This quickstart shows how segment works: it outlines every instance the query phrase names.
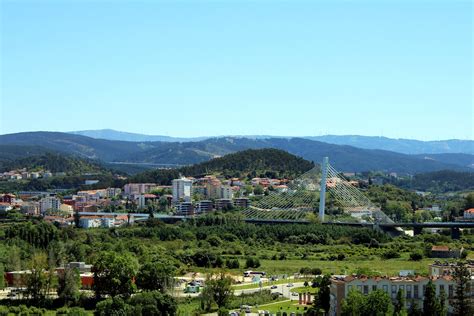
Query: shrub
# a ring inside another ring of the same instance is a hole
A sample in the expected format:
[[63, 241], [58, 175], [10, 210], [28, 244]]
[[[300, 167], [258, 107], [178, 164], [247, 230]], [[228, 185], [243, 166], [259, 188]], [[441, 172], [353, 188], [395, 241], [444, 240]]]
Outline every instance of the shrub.
[[398, 258], [400, 257], [400, 253], [397, 250], [393, 249], [389, 249], [382, 253], [381, 257], [384, 259], [389, 259]]
[[409, 256], [410, 260], [414, 261], [418, 261], [422, 259], [423, 259], [423, 255], [422, 253], [417, 251], [418, 252], [411, 252]]

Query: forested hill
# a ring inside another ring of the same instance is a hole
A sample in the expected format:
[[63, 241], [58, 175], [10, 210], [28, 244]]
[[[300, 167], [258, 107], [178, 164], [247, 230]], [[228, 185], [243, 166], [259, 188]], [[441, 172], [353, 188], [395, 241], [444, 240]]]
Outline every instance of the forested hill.
[[25, 168], [28, 170], [40, 170], [38, 169], [48, 170], [52, 172], [65, 172], [69, 174], [97, 173], [101, 173], [107, 170], [95, 161], [80, 158], [62, 154], [46, 152], [46, 153], [40, 155], [36, 155], [20, 159], [15, 159], [13, 160], [0, 162], [0, 172], [9, 171], [9, 170]]
[[424, 191], [444, 193], [444, 192], [466, 190], [474, 190], [474, 173], [470, 172], [459, 172], [448, 170], [425, 173], [415, 175], [410, 181], [403, 181], [397, 185], [412, 189]]
[[161, 169], [147, 171], [136, 175], [130, 180], [133, 182], [154, 182], [162, 184], [170, 184], [171, 180], [178, 177], [180, 175], [197, 177], [209, 174], [217, 174], [226, 177], [246, 177], [250, 178], [258, 176], [285, 178], [293, 178], [309, 170], [314, 167], [314, 163], [281, 150], [273, 149], [250, 149], [231, 154], [205, 162], [176, 169], [165, 170]]

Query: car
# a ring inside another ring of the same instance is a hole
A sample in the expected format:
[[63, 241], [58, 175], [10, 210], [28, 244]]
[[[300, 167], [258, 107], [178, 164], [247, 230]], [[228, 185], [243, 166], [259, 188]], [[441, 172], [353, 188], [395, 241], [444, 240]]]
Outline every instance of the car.
[[292, 292], [291, 295], [294, 296], [298, 296], [300, 295], [296, 292]]
[[273, 285], [272, 284], [271, 289], [277, 289], [277, 285]]
[[294, 286], [293, 283], [289, 283], [288, 282], [287, 287], [293, 287]]

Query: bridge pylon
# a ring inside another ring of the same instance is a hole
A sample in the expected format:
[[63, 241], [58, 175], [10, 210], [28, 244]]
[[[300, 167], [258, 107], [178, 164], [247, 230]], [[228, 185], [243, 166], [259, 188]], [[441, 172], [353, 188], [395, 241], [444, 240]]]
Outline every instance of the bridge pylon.
[[320, 193], [319, 214], [319, 218], [323, 223], [324, 221], [325, 209], [326, 186], [327, 172], [328, 168], [329, 158], [328, 157], [324, 157], [322, 162], [321, 169], [322, 173], [320, 187]]

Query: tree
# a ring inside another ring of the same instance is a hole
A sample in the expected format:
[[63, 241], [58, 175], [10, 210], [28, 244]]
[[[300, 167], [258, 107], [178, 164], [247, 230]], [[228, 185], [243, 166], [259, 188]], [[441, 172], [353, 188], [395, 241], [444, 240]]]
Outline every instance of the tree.
[[454, 314], [460, 316], [468, 315], [472, 315], [473, 309], [470, 299], [469, 287], [469, 283], [471, 279], [471, 274], [464, 262], [460, 261], [455, 267], [453, 273], [453, 277], [456, 282], [455, 294], [453, 308], [454, 306]]
[[225, 307], [233, 295], [232, 282], [232, 278], [226, 276], [224, 272], [221, 272], [217, 277], [213, 278], [212, 274], [207, 278], [203, 292], [204, 296], [211, 297], [213, 301], [217, 304], [218, 308]]
[[405, 308], [405, 294], [403, 290], [401, 289], [399, 289], [398, 293], [397, 291], [396, 302], [394, 306], [394, 315], [401, 315], [402, 312]]
[[258, 258], [251, 257], [247, 257], [249, 258], [246, 258], [245, 268], [256, 268], [260, 267], [260, 262]]
[[318, 291], [313, 304], [316, 310], [324, 310], [325, 313], [328, 313], [330, 308], [330, 289], [331, 283], [330, 276], [326, 275], [325, 275], [321, 277], [318, 277], [316, 282], [313, 282], [317, 284]]
[[62, 273], [58, 273], [58, 283], [57, 292], [58, 296], [65, 304], [78, 302], [79, 295], [79, 291], [81, 282], [80, 277], [79, 271], [77, 269], [73, 268], [66, 267]]
[[145, 292], [134, 295], [129, 301], [128, 304], [134, 308], [134, 315], [144, 315], [169, 316], [176, 315], [177, 311], [177, 304], [175, 299], [169, 295], [156, 291], [152, 291], [150, 292]]
[[260, 185], [256, 185], [254, 188], [253, 193], [256, 195], [262, 195], [264, 192], [264, 188]]
[[374, 290], [366, 297], [366, 301], [364, 305], [364, 311], [363, 315], [383, 315], [392, 314], [393, 307], [391, 299], [388, 294], [384, 291], [380, 290]]
[[474, 193], [469, 193], [465, 198], [465, 207], [464, 205], [465, 209], [467, 209], [474, 208]]
[[443, 290], [440, 291], [439, 302], [439, 310], [438, 312], [440, 316], [446, 316], [448, 311], [448, 307], [446, 304], [447, 297], [446, 293], [443, 288]]
[[439, 310], [439, 303], [436, 297], [436, 289], [431, 279], [430, 279], [426, 287], [424, 295], [423, 307], [423, 311], [424, 315], [437, 315], [437, 314]]
[[423, 316], [423, 312], [419, 309], [416, 302], [412, 302], [412, 303], [408, 311], [407, 315], [410, 316]]
[[385, 291], [379, 290], [372, 291], [369, 295], [365, 296], [360, 292], [355, 290], [351, 290], [345, 300], [343, 300], [342, 307], [342, 315], [347, 316], [357, 316], [368, 315], [373, 316], [384, 315], [388, 315], [392, 314], [393, 306], [391, 300], [389, 296]]
[[352, 289], [348, 294], [346, 298], [342, 301], [342, 306], [341, 315], [344, 316], [359, 316], [363, 315], [365, 303], [365, 298], [363, 294], [358, 291], [354, 289]]
[[48, 283], [49, 279], [47, 275], [48, 264], [47, 257], [44, 253], [34, 253], [29, 263], [29, 270], [32, 272], [27, 275], [26, 282], [26, 293], [29, 298], [36, 304], [40, 303], [46, 296], [49, 285]]
[[136, 283], [138, 287], [144, 290], [153, 291], [164, 291], [172, 286], [176, 269], [170, 262], [164, 262], [156, 261], [154, 262], [148, 262], [143, 265], [137, 275]]
[[3, 290], [5, 287], [5, 280], [4, 273], [5, 271], [3, 263], [0, 263], [0, 290]]
[[132, 306], [128, 305], [122, 298], [118, 297], [110, 298], [97, 303], [95, 312], [94, 313], [95, 316], [125, 316], [132, 315], [133, 311]]
[[135, 290], [135, 286], [133, 280], [137, 273], [138, 269], [138, 264], [136, 258], [129, 253], [120, 254], [113, 252], [102, 252], [99, 255], [94, 265], [94, 289], [97, 297], [101, 297], [106, 294], [113, 296], [119, 296], [129, 297]]

